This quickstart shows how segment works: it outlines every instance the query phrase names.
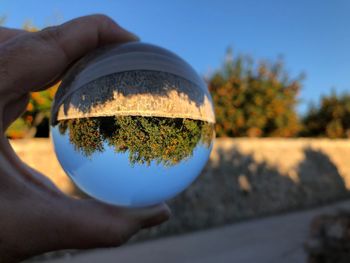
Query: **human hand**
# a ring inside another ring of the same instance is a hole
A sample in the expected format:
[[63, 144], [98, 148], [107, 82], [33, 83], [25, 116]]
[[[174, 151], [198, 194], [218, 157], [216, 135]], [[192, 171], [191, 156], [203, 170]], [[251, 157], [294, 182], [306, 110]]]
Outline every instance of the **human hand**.
[[65, 195], [44, 176], [23, 163], [14, 152], [4, 134], [6, 129], [25, 109], [29, 99], [29, 93], [47, 88], [57, 81], [69, 65], [90, 51], [100, 46], [111, 43], [119, 43], [138, 40], [135, 36], [120, 27], [107, 17], [102, 15], [94, 15], [80, 18], [70, 21], [60, 26], [48, 28], [38, 32], [30, 33], [19, 30], [0, 28], [0, 131], [2, 135], [0, 141], [0, 262], [14, 262], [48, 251], [61, 249], [107, 247], [121, 245], [140, 229], [150, 227], [161, 223], [169, 218], [169, 209], [164, 204], [147, 208], [123, 208], [105, 204], [95, 200], [82, 200], [74, 199]]

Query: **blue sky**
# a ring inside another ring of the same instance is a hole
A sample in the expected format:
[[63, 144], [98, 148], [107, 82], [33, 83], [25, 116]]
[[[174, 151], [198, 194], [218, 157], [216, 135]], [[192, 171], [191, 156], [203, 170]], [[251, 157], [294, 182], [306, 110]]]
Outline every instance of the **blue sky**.
[[79, 16], [94, 13], [103, 13], [110, 16], [123, 26], [137, 33], [143, 41], [160, 45], [177, 53], [185, 59], [201, 74], [207, 74], [220, 66], [223, 60], [225, 51], [228, 46], [232, 46], [235, 52], [245, 53], [261, 59], [274, 59], [279, 55], [283, 55], [289, 72], [294, 76], [304, 71], [307, 76], [300, 96], [303, 101], [299, 107], [300, 112], [304, 111], [309, 101], [317, 101], [320, 95], [329, 93], [332, 87], [340, 92], [350, 90], [350, 30], [350, 1], [344, 0], [321, 1], [311, 0], [293, 0], [288, 1], [276, 0], [245, 0], [233, 1], [225, 0], [207, 1], [191, 0], [163, 1], [149, 0], [145, 1], [127, 0], [116, 1], [108, 0], [62, 0], [58, 1], [26, 0], [0, 0], [0, 15], [7, 15], [6, 25], [10, 27], [21, 27], [26, 20], [30, 20], [39, 27], [60, 23]]

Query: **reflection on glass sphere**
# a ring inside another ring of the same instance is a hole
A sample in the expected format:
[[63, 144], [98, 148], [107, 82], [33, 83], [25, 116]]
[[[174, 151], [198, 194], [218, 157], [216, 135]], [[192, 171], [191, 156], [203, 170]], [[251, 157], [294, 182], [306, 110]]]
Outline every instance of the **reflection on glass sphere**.
[[79, 61], [67, 74], [58, 89], [52, 111], [51, 132], [58, 159], [65, 171], [79, 188], [90, 196], [105, 202], [125, 206], [145, 206], [159, 203], [172, 197], [184, 190], [199, 174], [208, 160], [213, 143], [215, 118], [211, 99], [205, 84], [188, 64], [171, 52], [152, 45], [140, 43], [130, 43], [98, 50]]

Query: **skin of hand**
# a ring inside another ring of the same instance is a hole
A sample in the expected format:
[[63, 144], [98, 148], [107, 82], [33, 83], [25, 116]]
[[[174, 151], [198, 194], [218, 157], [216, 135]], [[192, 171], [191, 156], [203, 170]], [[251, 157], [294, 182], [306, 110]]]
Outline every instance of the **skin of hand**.
[[64, 194], [57, 188], [44, 176], [22, 162], [14, 152], [4, 134], [7, 128], [25, 109], [29, 99], [29, 92], [42, 90], [54, 84], [73, 62], [97, 47], [112, 43], [120, 43], [139, 40], [133, 34], [123, 29], [112, 20], [104, 15], [92, 15], [72, 20], [59, 26], [51, 27], [38, 32], [31, 33], [12, 29], [0, 28], [0, 131], [2, 135], [0, 141], [0, 262], [16, 262], [49, 251], [64, 249], [85, 249], [90, 248], [118, 246], [126, 242], [130, 237], [141, 229], [157, 225], [167, 220], [170, 215], [169, 209], [165, 204], [144, 208], [126, 208], [109, 205], [95, 200], [83, 200], [75, 199]]

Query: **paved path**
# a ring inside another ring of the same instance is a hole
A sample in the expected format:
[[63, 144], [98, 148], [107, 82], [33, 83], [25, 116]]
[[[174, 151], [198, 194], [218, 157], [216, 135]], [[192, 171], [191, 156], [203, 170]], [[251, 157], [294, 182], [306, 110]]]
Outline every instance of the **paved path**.
[[132, 263], [136, 262], [149, 263], [173, 263], [177, 262], [186, 263], [227, 263], [225, 262], [234, 263], [291, 263], [306, 262], [306, 256], [303, 250], [303, 243], [307, 237], [309, 224], [312, 218], [318, 214], [335, 211], [340, 208], [346, 208], [350, 209], [350, 201], [344, 201], [326, 207], [305, 211], [292, 213], [239, 223], [223, 227], [180, 236], [170, 237], [122, 247], [115, 249], [96, 250], [77, 255], [70, 258], [60, 259], [49, 261], [53, 263], [69, 262], [73, 263], [104, 262]]

